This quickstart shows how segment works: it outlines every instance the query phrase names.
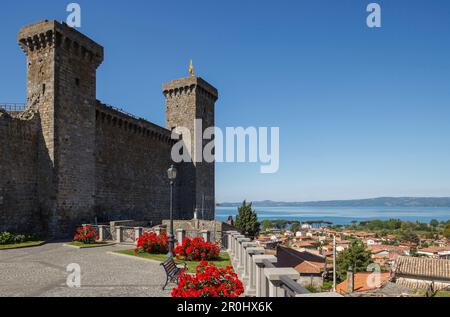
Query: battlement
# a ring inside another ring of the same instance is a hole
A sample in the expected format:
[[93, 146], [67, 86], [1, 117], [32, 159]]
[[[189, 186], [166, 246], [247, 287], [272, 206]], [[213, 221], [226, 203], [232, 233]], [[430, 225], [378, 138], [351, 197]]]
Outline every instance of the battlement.
[[163, 85], [163, 93], [166, 98], [171, 98], [178, 95], [187, 94], [192, 93], [195, 89], [199, 95], [203, 95], [210, 99], [214, 102], [218, 99], [219, 95], [217, 89], [199, 77], [192, 76], [190, 77], [174, 80], [168, 83]]
[[109, 105], [104, 104], [97, 100], [96, 113], [96, 119], [99, 121], [125, 131], [150, 138], [170, 145], [172, 145], [176, 142], [171, 137], [172, 133], [168, 130], [142, 118], [139, 118], [122, 110]]
[[104, 48], [98, 44], [73, 28], [64, 23], [60, 23], [54, 20], [44, 20], [24, 27], [19, 31], [18, 38], [19, 45], [27, 56], [31, 53], [47, 47], [61, 47], [83, 60], [89, 61], [97, 67], [103, 62], [104, 56]]

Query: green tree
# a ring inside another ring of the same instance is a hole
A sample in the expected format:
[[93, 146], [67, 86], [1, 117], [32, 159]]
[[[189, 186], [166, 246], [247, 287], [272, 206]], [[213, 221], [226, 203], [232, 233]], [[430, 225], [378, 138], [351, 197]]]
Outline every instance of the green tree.
[[439, 221], [435, 219], [432, 219], [430, 222], [430, 226], [434, 229], [438, 227], [439, 225]]
[[263, 232], [264, 231], [268, 231], [266, 230], [272, 229], [273, 225], [272, 227], [272, 222], [269, 220], [263, 220], [261, 223]]
[[450, 239], [450, 224], [448, 224], [444, 229], [443, 234], [447, 239]]
[[236, 220], [235, 224], [236, 228], [240, 229], [243, 233], [251, 238], [254, 238], [259, 235], [260, 229], [260, 223], [258, 222], [257, 213], [252, 210], [252, 203], [248, 204], [245, 200], [242, 205], [238, 209], [238, 215], [236, 216]]
[[353, 273], [362, 272], [366, 271], [369, 264], [373, 263], [370, 251], [367, 250], [363, 242], [359, 240], [354, 240], [347, 249], [343, 251], [338, 254], [337, 261], [336, 274], [339, 280], [342, 281], [346, 279], [347, 272], [350, 266], [353, 268]]
[[420, 241], [420, 239], [416, 233], [409, 229], [405, 230], [402, 230], [400, 234], [400, 237], [401, 241], [406, 242], [410, 242], [418, 244]]

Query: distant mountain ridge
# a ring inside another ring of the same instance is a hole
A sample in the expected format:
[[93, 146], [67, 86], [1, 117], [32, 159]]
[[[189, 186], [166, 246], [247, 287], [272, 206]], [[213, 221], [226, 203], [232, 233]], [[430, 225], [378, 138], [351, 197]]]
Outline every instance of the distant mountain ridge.
[[[305, 202], [280, 202], [268, 200], [264, 201], [257, 201], [253, 202], [253, 207], [450, 207], [450, 197], [379, 197], [379, 198], [348, 200], [315, 201]], [[226, 202], [224, 203], [217, 204], [218, 207], [236, 207], [241, 205], [243, 203], [232, 203]]]

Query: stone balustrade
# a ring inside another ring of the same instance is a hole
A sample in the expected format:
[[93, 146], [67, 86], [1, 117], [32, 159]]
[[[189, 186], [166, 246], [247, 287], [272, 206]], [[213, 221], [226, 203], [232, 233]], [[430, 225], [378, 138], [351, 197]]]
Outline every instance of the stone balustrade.
[[[259, 247], [257, 242], [253, 241], [236, 231], [230, 231], [226, 233], [226, 249], [229, 254], [236, 272], [243, 283], [245, 287], [245, 295], [251, 297], [300, 297], [313, 295], [298, 282], [300, 275], [293, 267], [277, 267], [277, 260], [276, 256], [265, 254], [265, 248]], [[327, 296], [334, 297], [339, 295], [335, 293], [320, 293], [313, 296]]]

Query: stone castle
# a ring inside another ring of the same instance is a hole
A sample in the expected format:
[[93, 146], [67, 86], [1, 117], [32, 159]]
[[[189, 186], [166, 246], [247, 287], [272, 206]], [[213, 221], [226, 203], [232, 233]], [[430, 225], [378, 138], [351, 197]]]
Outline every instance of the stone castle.
[[[150, 222], [156, 224], [169, 217], [170, 189], [167, 171], [171, 164], [171, 149], [175, 141], [171, 139], [172, 129], [185, 126], [191, 130], [192, 152], [195, 145], [195, 119], [202, 119], [203, 129], [214, 126], [214, 107], [218, 97], [218, 91], [201, 78], [193, 76], [172, 81], [163, 85], [163, 93], [166, 98], [166, 129], [102, 103], [96, 99], [96, 72], [104, 57], [103, 47], [66, 24], [47, 20], [25, 27], [19, 32], [18, 41], [27, 58], [27, 107], [22, 111], [0, 110], [0, 231], [9, 230], [15, 232], [38, 232], [52, 237], [66, 236], [73, 233], [76, 227], [83, 223], [91, 223], [96, 219], [100, 222], [130, 219]], [[174, 219], [191, 219], [196, 208], [203, 208], [205, 219], [213, 219], [215, 204], [215, 163], [182, 163], [177, 165], [178, 176], [174, 186]]]

